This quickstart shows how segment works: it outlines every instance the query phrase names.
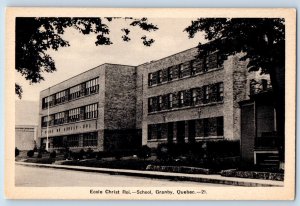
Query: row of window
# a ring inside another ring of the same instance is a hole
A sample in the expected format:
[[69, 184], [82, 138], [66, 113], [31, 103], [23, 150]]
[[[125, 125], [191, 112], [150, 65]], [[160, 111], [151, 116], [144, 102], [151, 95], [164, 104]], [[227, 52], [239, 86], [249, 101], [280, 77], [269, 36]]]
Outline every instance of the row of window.
[[48, 107], [48, 106], [52, 106], [68, 101], [76, 99], [82, 96], [97, 93], [99, 92], [99, 84], [98, 79], [100, 78], [96, 78], [80, 84], [67, 89], [54, 94], [50, 96], [46, 97], [42, 99], [42, 108], [44, 109]]
[[175, 135], [178, 143], [184, 142], [186, 137], [187, 138], [194, 141], [196, 137], [206, 137], [219, 136], [223, 136], [224, 125], [223, 116], [218, 116], [220, 117], [207, 118], [192, 120], [173, 122], [164, 123], [158, 124], [152, 124], [148, 125], [148, 140], [153, 140], [166, 139], [170, 142], [172, 142]]
[[91, 132], [93, 133], [75, 134], [76, 135], [62, 136], [52, 137], [52, 144], [50, 144], [50, 147], [55, 148], [59, 148], [67, 146], [70, 147], [86, 147], [97, 146], [98, 144], [98, 137], [97, 132]]
[[217, 83], [187, 90], [167, 94], [148, 98], [148, 111], [149, 113], [159, 111], [166, 110], [174, 108], [178, 108], [186, 106], [192, 106], [210, 103], [223, 101], [224, 95], [224, 89], [222, 81], [221, 83]]
[[185, 62], [181, 64], [170, 67], [151, 73], [148, 74], [148, 85], [151, 86], [159, 84], [165, 82], [171, 81], [175, 79], [181, 78], [207, 72], [207, 71], [221, 67], [221, 56], [216, 52], [215, 52], [203, 58], [197, 58], [193, 60]]
[[98, 116], [98, 104], [96, 103], [94, 104], [88, 105], [81, 107], [65, 111], [49, 115], [50, 116], [43, 116], [42, 119], [42, 127], [46, 127], [48, 123], [48, 126], [59, 125], [70, 122], [74, 122], [86, 119], [90, 119], [97, 118]]

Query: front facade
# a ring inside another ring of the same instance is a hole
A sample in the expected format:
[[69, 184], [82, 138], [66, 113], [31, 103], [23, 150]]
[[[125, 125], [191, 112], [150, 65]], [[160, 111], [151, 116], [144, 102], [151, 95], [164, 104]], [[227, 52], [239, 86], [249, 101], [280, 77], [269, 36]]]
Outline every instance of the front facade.
[[230, 140], [241, 140], [241, 115], [239, 102], [249, 99], [251, 80], [258, 78], [246, 70], [247, 62], [238, 61], [238, 56], [231, 56], [222, 61], [224, 57], [217, 52], [211, 53], [201, 59], [197, 57], [198, 51], [196, 47], [165, 58], [140, 65], [135, 67], [122, 65], [106, 64], [99, 66], [56, 85], [41, 92], [40, 99], [40, 117], [39, 136], [41, 140], [41, 146], [45, 146], [48, 137], [48, 146], [50, 150], [62, 148], [67, 145], [70, 149], [74, 150], [91, 148], [98, 151], [123, 150], [137, 148], [142, 145], [147, 145], [151, 147], [156, 147], [162, 143], [178, 143], [225, 139]]
[[139, 145], [140, 138], [137, 137], [142, 133], [136, 128], [136, 97], [135, 93], [136, 89], [136, 79], [135, 81], [136, 68], [131, 66], [108, 64], [104, 64], [42, 91], [40, 95], [40, 119], [39, 136], [41, 140], [41, 146], [47, 148], [46, 143], [48, 138], [48, 146], [49, 150], [58, 150], [67, 147], [73, 150], [77, 150], [90, 148], [96, 151], [127, 149]]

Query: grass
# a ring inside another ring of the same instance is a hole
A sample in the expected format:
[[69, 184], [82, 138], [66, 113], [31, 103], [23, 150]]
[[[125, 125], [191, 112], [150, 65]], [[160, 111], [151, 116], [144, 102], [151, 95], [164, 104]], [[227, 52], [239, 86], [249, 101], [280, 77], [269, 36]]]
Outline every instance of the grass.
[[29, 158], [24, 161], [25, 162], [31, 163], [46, 164], [51, 164], [56, 161], [54, 160], [56, 159], [54, 159], [47, 157], [44, 157], [40, 158]]

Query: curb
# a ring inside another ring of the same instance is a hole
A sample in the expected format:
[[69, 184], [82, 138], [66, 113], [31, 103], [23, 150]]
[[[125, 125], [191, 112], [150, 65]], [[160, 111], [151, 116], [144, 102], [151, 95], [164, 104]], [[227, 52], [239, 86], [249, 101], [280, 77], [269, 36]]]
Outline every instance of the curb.
[[45, 164], [30, 163], [20, 162], [16, 162], [17, 165], [46, 168], [60, 169], [64, 169], [76, 171], [104, 173], [112, 175], [119, 175], [134, 176], [151, 178], [162, 179], [166, 179], [180, 181], [189, 181], [206, 183], [219, 184], [223, 184], [235, 186], [258, 187], [279, 187], [283, 186], [283, 182], [279, 181], [249, 179], [232, 177], [223, 177], [219, 175], [210, 175], [194, 174], [174, 173], [164, 172], [150, 171], [132, 170], [120, 169], [98, 168], [78, 166], [55, 165]]

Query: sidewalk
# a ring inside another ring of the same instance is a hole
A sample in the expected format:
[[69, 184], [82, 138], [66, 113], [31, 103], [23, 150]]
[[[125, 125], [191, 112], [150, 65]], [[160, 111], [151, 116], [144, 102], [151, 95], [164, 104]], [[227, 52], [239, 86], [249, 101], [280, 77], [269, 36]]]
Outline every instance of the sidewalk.
[[212, 175], [194, 174], [174, 173], [166, 172], [148, 171], [132, 170], [120, 169], [98, 168], [78, 166], [55, 165], [47, 164], [41, 164], [20, 162], [16, 162], [16, 164], [21, 165], [27, 166], [49, 168], [60, 169], [64, 169], [78, 171], [92, 172], [105, 173], [117, 175], [137, 176], [142, 177], [162, 179], [168, 179], [180, 181], [189, 181], [198, 182], [219, 184], [223, 184], [237, 186], [256, 187], [254, 186], [267, 187], [271, 187], [269, 186], [276, 187], [283, 186], [285, 182], [279, 181], [268, 180], [254, 179], [244, 178], [228, 177], [224, 177], [220, 175]]

